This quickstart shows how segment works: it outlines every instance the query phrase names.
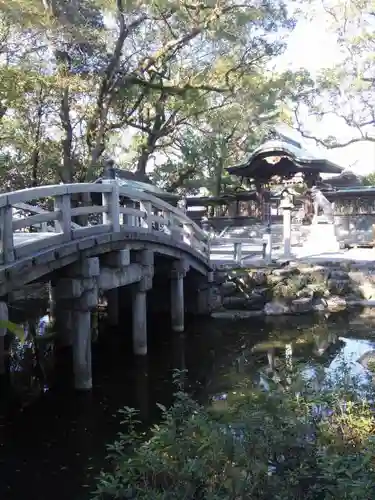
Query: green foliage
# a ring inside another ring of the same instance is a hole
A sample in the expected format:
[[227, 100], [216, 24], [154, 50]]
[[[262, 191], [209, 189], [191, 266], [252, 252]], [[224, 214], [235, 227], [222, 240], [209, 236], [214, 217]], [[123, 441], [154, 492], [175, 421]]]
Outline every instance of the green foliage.
[[362, 181], [364, 185], [369, 186], [375, 186], [375, 173], [370, 173], [362, 178]]
[[255, 4], [249, 0], [240, 3], [230, 0], [215, 2], [168, 2], [161, 0], [143, 3], [132, 0], [85, 0], [78, 2], [59, 0], [42, 2], [35, 0], [13, 0], [0, 3], [0, 180], [5, 189], [24, 188], [35, 184], [92, 180], [97, 175], [104, 155], [113, 155], [115, 160], [144, 174], [158, 158], [154, 179], [170, 189], [196, 190], [205, 186], [212, 194], [232, 185], [223, 168], [244, 156], [263, 133], [264, 127], [283, 117], [287, 99], [300, 85], [301, 77], [290, 73], [283, 75], [271, 74], [267, 69], [271, 61], [284, 50], [283, 37], [274, 36], [279, 30], [285, 35], [295, 24], [282, 1]]
[[280, 281], [273, 287], [272, 292], [274, 297], [282, 298], [287, 299], [293, 299], [298, 296], [298, 292], [304, 288], [308, 283], [307, 277], [303, 276], [293, 276]]
[[[375, 449], [372, 434], [374, 430], [373, 410], [364, 398], [364, 388], [347, 378], [347, 370], [343, 369], [340, 381], [321, 380], [320, 374], [310, 382], [303, 381], [298, 371], [289, 370], [286, 379], [288, 383], [282, 385], [270, 382], [273, 391], [265, 393], [248, 381], [242, 381], [234, 391], [227, 395], [226, 408], [217, 410], [215, 406], [206, 408], [199, 405], [179, 388], [172, 407], [167, 409], [160, 405], [163, 420], [151, 430], [151, 435], [147, 437], [137, 432], [137, 411], [127, 408], [123, 410], [124, 419], [123, 424], [127, 429], [109, 449], [115, 471], [101, 474], [95, 498], [99, 500], [120, 498], [135, 499], [216, 499], [235, 500], [247, 498], [289, 500], [293, 498], [317, 499], [357, 499], [372, 498], [375, 485], [374, 455]], [[371, 384], [367, 396], [371, 400], [374, 391]], [[182, 380], [179, 372], [177, 381]]]
[[9, 330], [13, 335], [17, 337], [18, 340], [22, 342], [24, 339], [24, 332], [23, 328], [16, 324], [8, 320], [0, 320], [0, 328]]

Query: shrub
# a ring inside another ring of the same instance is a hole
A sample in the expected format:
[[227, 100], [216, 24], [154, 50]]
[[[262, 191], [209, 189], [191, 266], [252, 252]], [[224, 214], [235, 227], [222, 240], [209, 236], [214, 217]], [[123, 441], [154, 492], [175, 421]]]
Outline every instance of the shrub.
[[173, 404], [169, 410], [160, 405], [162, 420], [147, 437], [137, 432], [136, 411], [128, 408], [122, 410], [127, 431], [109, 449], [114, 468], [112, 473], [101, 473], [95, 499], [194, 500], [289, 499], [371, 499], [375, 490], [374, 443], [372, 437], [374, 418], [370, 405], [365, 401], [363, 389], [348, 383], [346, 376], [335, 388], [327, 381], [318, 387], [315, 381], [305, 383], [300, 375], [288, 374], [288, 383], [282, 386], [274, 384], [272, 392], [263, 392], [249, 382], [242, 382], [238, 388], [226, 397], [226, 410], [200, 406], [179, 387]]

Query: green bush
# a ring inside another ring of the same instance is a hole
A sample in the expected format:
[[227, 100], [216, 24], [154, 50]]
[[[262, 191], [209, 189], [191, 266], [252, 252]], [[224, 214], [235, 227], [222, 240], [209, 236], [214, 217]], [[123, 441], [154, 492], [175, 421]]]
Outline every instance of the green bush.
[[122, 410], [127, 433], [119, 435], [119, 440], [109, 447], [110, 457], [113, 462], [113, 473], [101, 473], [95, 498], [101, 500], [120, 499], [159, 500], [206, 500], [275, 499], [279, 500], [302, 499], [342, 499], [363, 500], [375, 497], [375, 448], [373, 439], [374, 419], [371, 407], [366, 401], [372, 399], [372, 394], [363, 392], [345, 378], [334, 387], [327, 382], [317, 384], [317, 379], [307, 384], [298, 376], [289, 373], [287, 384], [274, 384], [272, 392], [263, 392], [249, 382], [244, 382], [234, 391], [230, 393], [218, 412], [214, 406], [205, 408], [198, 404], [179, 388], [172, 407], [167, 409], [160, 405], [163, 420], [152, 429], [148, 437], [137, 432], [136, 411], [128, 408]]

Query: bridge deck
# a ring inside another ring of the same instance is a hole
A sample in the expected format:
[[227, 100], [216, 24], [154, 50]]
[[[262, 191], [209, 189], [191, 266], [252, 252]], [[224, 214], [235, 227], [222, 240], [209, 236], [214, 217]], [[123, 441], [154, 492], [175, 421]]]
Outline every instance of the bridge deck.
[[[355, 248], [347, 250], [342, 250], [335, 252], [327, 252], [306, 254], [305, 252], [301, 252], [299, 248], [292, 248], [292, 255], [290, 260], [313, 264], [317, 264], [328, 261], [335, 262], [344, 262], [373, 263], [375, 259], [375, 253], [374, 249], [360, 248]], [[262, 258], [262, 253], [260, 248], [253, 247], [251, 253], [249, 247], [245, 250], [241, 262], [236, 262], [233, 255], [233, 250], [221, 251], [218, 249], [211, 253], [211, 264], [214, 268], [224, 266], [264, 266], [266, 262]], [[272, 254], [273, 260], [277, 262], [285, 261], [283, 254], [282, 249], [275, 249]]]
[[45, 239], [50, 238], [56, 235], [56, 233], [50, 232], [46, 232], [28, 233], [24, 232], [26, 233], [14, 233], [14, 246], [15, 248], [20, 246], [27, 245], [38, 240], [42, 240]]

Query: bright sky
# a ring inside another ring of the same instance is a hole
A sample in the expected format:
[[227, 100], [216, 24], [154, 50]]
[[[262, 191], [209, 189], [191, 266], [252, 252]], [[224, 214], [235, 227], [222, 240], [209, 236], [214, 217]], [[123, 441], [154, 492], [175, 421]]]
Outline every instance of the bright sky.
[[[286, 53], [282, 56], [282, 65], [292, 69], [305, 68], [313, 74], [317, 72], [322, 68], [332, 66], [339, 57], [338, 50], [334, 36], [328, 32], [324, 17], [317, 14], [312, 21], [300, 21], [291, 36]], [[356, 174], [364, 175], [375, 170], [375, 143], [360, 142], [347, 147], [334, 150], [325, 150], [325, 156], [345, 168], [351, 168]], [[352, 137], [351, 131], [338, 119], [333, 117], [325, 119], [318, 123], [311, 120], [306, 123], [311, 134], [323, 138], [330, 135], [337, 137], [339, 141], [344, 141]], [[315, 141], [306, 141], [305, 143], [312, 151], [316, 146]]]

